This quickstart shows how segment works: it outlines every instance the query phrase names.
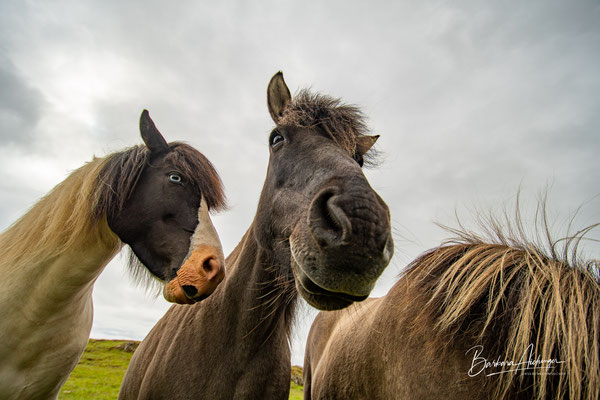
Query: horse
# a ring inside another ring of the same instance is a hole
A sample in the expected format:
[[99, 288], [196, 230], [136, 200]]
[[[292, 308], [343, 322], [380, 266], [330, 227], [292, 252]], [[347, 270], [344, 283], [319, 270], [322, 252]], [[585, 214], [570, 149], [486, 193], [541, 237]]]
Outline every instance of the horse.
[[211, 163], [199, 152], [187, 144], [177, 142], [167, 143], [145, 109], [140, 117], [140, 131], [145, 145], [140, 145], [100, 158], [96, 158], [73, 172], [33, 206], [30, 210], [0, 235], [0, 270], [3, 275], [0, 297], [0, 399], [56, 399], [60, 389], [75, 366], [87, 343], [92, 324], [92, 292], [95, 281], [108, 262], [127, 244], [131, 250], [131, 267], [139, 274], [143, 265], [152, 276], [165, 283], [163, 293], [168, 301], [187, 304], [202, 300], [214, 290], [224, 276], [222, 247], [207, 212], [225, 207], [225, 199], [220, 178]]
[[[556, 242], [546, 233], [547, 244], [527, 239], [523, 229], [514, 229], [515, 224], [504, 223], [504, 230], [496, 218], [484, 230], [492, 235], [475, 234], [462, 228], [453, 230], [456, 238], [426, 252], [411, 263], [398, 281], [383, 298], [374, 298], [341, 311], [319, 313], [313, 323], [307, 340], [304, 368], [304, 398], [308, 400], [363, 399], [542, 399], [597, 399], [600, 392], [600, 288], [598, 270], [600, 262], [583, 260], [577, 256], [577, 246], [582, 238], [580, 233]], [[567, 244], [562, 250], [557, 246], [562, 242]]]
[[299, 295], [315, 308], [330, 310], [340, 309], [367, 298], [377, 279], [389, 262], [393, 253], [389, 209], [368, 183], [361, 168], [364, 162], [373, 160], [370, 150], [378, 137], [369, 135], [360, 110], [331, 97], [302, 90], [293, 99], [281, 73], [277, 72], [270, 81], [267, 90], [268, 110], [276, 126], [269, 134], [268, 144], [270, 155], [267, 173], [254, 220], [235, 249], [226, 259], [227, 277], [207, 301], [187, 307], [172, 306], [146, 337], [132, 357], [119, 394], [119, 399], [288, 399], [290, 387], [291, 359], [289, 340]]

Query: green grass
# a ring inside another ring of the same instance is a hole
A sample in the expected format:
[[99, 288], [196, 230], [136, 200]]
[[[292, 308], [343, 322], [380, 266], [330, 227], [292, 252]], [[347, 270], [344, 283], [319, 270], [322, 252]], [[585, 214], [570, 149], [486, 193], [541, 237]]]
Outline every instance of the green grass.
[[291, 383], [291, 388], [290, 393], [289, 400], [303, 400], [303, 386], [300, 386], [292, 382]]
[[[59, 400], [113, 400], [117, 398], [120, 385], [131, 357], [133, 353], [124, 351], [122, 347], [127, 341], [99, 340], [91, 338], [77, 366], [73, 371], [59, 394]], [[303, 400], [303, 387], [291, 382], [290, 400]]]
[[117, 348], [124, 341], [100, 340], [91, 339], [88, 344], [76, 368], [74, 369], [59, 395], [59, 400], [87, 400], [91, 399], [100, 400], [113, 400], [117, 398], [119, 388], [132, 354]]

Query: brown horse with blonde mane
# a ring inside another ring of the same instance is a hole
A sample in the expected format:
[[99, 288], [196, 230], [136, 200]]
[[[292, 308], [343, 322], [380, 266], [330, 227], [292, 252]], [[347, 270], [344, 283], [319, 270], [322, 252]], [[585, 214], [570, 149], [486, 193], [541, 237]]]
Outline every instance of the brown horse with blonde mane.
[[[311, 328], [305, 354], [305, 399], [478, 399], [597, 399], [600, 391], [600, 288], [598, 278], [598, 261], [584, 262], [577, 257], [577, 247], [582, 238], [593, 226], [561, 241], [552, 241], [548, 234], [548, 251], [526, 240], [520, 223], [506, 234], [502, 233], [498, 222], [492, 221], [489, 240], [461, 229], [453, 231], [459, 238], [427, 252], [412, 262], [403, 276], [385, 297], [373, 299], [341, 311], [319, 313]], [[566, 243], [562, 252], [557, 249], [561, 243]], [[542, 231], [548, 232], [545, 219]]]
[[389, 261], [393, 251], [388, 207], [368, 184], [361, 167], [377, 137], [369, 136], [359, 111], [327, 96], [301, 91], [293, 100], [280, 72], [270, 80], [267, 91], [268, 109], [276, 125], [268, 137], [270, 156], [267, 174], [254, 220], [239, 244], [227, 259], [227, 277], [210, 298], [194, 306], [173, 306], [149, 333], [133, 356], [121, 387], [120, 399], [288, 399], [291, 369], [289, 339], [298, 293], [313, 306], [320, 309], [339, 309], [366, 298]]
[[43, 198], [27, 213], [0, 235], [0, 268], [3, 278], [0, 288], [0, 399], [54, 399], [86, 346], [92, 323], [92, 292], [95, 281], [106, 265], [119, 251], [125, 242], [130, 248], [132, 265], [137, 274], [146, 270], [164, 284], [164, 295], [167, 300], [180, 303], [193, 303], [207, 297], [224, 277], [221, 243], [209, 218], [208, 210], [224, 207], [224, 197], [220, 180], [211, 163], [199, 152], [190, 146], [179, 142], [167, 143], [144, 109], [140, 121], [140, 131], [145, 144], [93, 160], [75, 171]]

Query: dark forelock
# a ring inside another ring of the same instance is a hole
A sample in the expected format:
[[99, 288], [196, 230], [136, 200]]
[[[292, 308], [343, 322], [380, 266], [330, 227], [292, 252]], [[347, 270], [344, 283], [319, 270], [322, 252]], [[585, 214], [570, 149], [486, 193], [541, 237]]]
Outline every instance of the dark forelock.
[[317, 93], [313, 93], [307, 89], [303, 89], [296, 94], [293, 99], [286, 107], [278, 125], [287, 126], [316, 128], [320, 129], [343, 148], [352, 156], [356, 153], [358, 137], [370, 134], [365, 122], [365, 117], [358, 107], [342, 103], [341, 100]]

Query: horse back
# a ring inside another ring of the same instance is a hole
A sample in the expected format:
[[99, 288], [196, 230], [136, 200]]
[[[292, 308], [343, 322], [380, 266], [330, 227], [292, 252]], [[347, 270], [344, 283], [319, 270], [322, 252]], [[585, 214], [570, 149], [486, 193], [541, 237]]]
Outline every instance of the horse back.
[[320, 313], [310, 330], [305, 357], [305, 399], [320, 400], [351, 399], [419, 399], [442, 398], [454, 399], [471, 398], [486, 398], [481, 391], [481, 377], [468, 378], [469, 362], [465, 354], [450, 348], [442, 351], [426, 329], [431, 326], [427, 316], [420, 313], [422, 296], [416, 296], [408, 282], [401, 279], [386, 296], [356, 304], [347, 310]]
[[365, 365], [374, 365], [368, 360], [373, 357], [377, 358], [378, 349], [369, 349], [369, 343], [370, 329], [360, 330], [355, 329], [359, 325], [366, 326], [372, 324], [372, 319], [381, 301], [379, 298], [370, 298], [363, 302], [355, 304], [346, 309], [329, 312], [319, 312], [310, 330], [306, 347], [304, 370], [304, 393], [305, 399], [347, 399], [372, 398], [372, 392], [364, 385], [354, 386], [355, 380], [352, 376], [364, 374], [363, 369]]

